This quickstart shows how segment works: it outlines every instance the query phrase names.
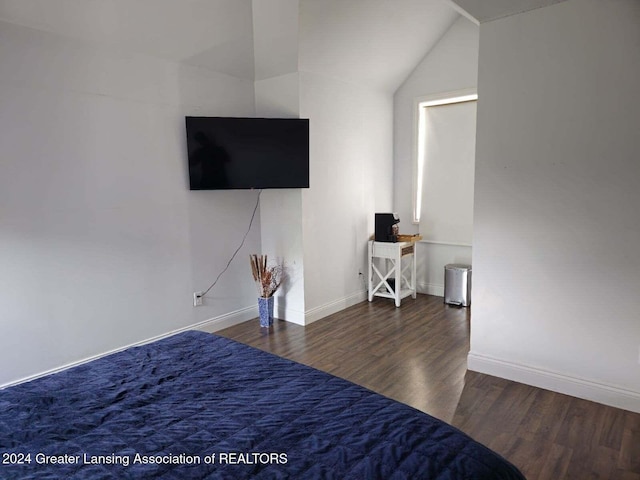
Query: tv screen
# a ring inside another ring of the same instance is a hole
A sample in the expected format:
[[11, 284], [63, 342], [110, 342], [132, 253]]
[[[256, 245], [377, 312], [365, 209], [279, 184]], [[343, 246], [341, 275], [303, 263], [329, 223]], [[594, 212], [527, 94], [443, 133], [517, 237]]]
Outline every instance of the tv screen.
[[287, 188], [309, 188], [309, 119], [244, 118], [230, 117], [186, 117], [186, 127], [190, 190], [252, 189]]

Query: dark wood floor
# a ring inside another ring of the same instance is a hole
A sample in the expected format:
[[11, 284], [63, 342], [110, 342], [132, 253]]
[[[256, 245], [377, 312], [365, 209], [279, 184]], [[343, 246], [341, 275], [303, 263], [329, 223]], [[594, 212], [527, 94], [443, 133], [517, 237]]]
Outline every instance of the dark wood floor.
[[270, 329], [260, 329], [257, 319], [216, 333], [339, 376], [419, 409], [452, 424], [504, 456], [521, 469], [529, 480], [548, 480], [571, 479], [640, 480], [640, 415], [466, 370], [466, 358], [469, 348], [469, 310], [444, 305], [441, 297], [419, 295], [416, 300], [404, 299], [400, 308], [395, 308], [392, 301], [378, 298], [371, 302], [364, 302], [305, 327], [279, 321]]

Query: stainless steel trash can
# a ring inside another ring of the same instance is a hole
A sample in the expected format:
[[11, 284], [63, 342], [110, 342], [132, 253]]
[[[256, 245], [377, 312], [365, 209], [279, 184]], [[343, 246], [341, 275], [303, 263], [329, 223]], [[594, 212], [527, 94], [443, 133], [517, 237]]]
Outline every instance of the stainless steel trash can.
[[454, 264], [449, 264], [445, 266], [445, 285], [444, 292], [445, 298], [444, 303], [466, 307], [471, 305], [471, 277], [472, 269], [470, 265]]

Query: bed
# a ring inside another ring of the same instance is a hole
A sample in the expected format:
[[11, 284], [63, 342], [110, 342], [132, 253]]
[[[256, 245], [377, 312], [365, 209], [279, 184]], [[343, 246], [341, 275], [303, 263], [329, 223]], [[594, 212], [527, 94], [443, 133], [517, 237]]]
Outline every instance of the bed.
[[453, 427], [433, 417], [347, 381], [312, 368], [212, 334], [190, 330], [146, 345], [134, 347], [58, 373], [0, 390], [0, 479], [139, 479], [143, 478], [176, 479], [435, 479], [512, 480], [524, 478], [513, 465]]

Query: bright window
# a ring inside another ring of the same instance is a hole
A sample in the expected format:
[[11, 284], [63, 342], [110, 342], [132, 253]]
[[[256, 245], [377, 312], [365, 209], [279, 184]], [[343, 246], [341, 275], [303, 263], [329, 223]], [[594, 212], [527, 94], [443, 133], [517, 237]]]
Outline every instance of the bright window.
[[426, 241], [451, 244], [471, 245], [473, 221], [473, 190], [475, 163], [476, 107], [477, 93], [467, 91], [419, 100], [418, 104], [414, 210], [414, 221], [420, 224], [419, 230]]

